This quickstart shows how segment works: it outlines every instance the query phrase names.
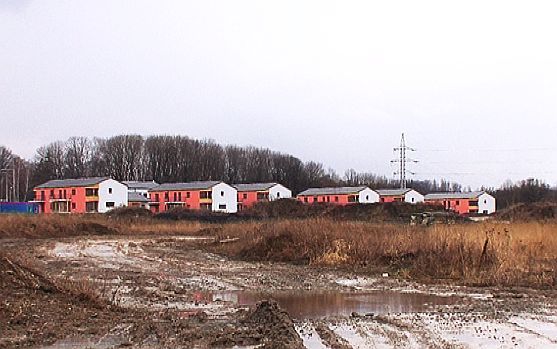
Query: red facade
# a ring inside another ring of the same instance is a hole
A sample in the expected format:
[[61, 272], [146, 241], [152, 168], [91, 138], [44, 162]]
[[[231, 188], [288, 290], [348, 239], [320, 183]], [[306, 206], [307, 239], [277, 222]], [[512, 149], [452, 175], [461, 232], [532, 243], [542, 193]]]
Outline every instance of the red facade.
[[298, 195], [297, 200], [298, 200], [304, 203], [328, 203], [332, 204], [345, 205], [359, 202], [358, 197], [359, 199], [359, 194], [330, 194], [326, 195]]
[[238, 209], [241, 210], [253, 206], [256, 202], [269, 201], [269, 191], [267, 190], [265, 191], [241, 191], [243, 192], [238, 191], [237, 199], [238, 203]]
[[43, 213], [77, 213], [96, 212], [98, 207], [98, 185], [94, 186], [88, 187], [71, 187], [49, 188], [34, 188], [35, 201], [38, 203], [40, 212]]
[[385, 203], [398, 202], [402, 202], [405, 200], [404, 196], [398, 195], [399, 196], [385, 195], [381, 195], [380, 198], [380, 202]]
[[162, 191], [153, 190], [149, 192], [150, 200], [150, 208], [153, 213], [163, 212], [176, 207], [181, 207], [191, 209], [204, 209], [211, 210], [212, 200], [212, 189], [197, 190], [191, 189], [189, 190], [160, 190]]
[[450, 210], [462, 215], [473, 213], [478, 213], [478, 199], [460, 199], [453, 198], [449, 199], [429, 199], [424, 202], [428, 204], [443, 206], [445, 209]]

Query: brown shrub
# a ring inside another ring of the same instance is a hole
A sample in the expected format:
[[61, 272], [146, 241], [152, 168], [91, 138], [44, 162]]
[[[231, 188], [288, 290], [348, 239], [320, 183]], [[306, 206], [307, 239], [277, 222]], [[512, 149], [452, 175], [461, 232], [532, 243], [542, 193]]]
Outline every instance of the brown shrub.
[[518, 204], [497, 212], [493, 215], [498, 219], [514, 222], [547, 221], [555, 221], [557, 218], [557, 203], [547, 202], [537, 202], [528, 204], [524, 203]]
[[108, 221], [100, 215], [60, 215], [51, 214], [47, 215], [0, 215], [0, 238], [38, 238], [67, 237], [83, 235], [100, 235], [115, 234], [119, 233], [118, 227], [113, 223]]
[[239, 238], [236, 242], [224, 244], [215, 243], [211, 248], [215, 251], [233, 257], [251, 260], [288, 262], [363, 268], [374, 271], [387, 271], [421, 280], [446, 279], [462, 283], [478, 285], [517, 285], [539, 287], [552, 287], [556, 286], [557, 266], [557, 224], [544, 224], [534, 223], [513, 225], [489, 223], [457, 225], [437, 225], [430, 227], [339, 221], [326, 218], [314, 218], [302, 220], [280, 220], [262, 223], [253, 222], [224, 225], [219, 234], [228, 238]]

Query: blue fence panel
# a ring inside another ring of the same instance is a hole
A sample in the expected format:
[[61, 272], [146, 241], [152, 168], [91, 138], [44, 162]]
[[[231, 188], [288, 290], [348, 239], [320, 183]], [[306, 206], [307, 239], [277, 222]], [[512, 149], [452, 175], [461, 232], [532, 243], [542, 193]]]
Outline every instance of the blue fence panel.
[[17, 202], [0, 202], [0, 213], [10, 213], [31, 214], [35, 214], [39, 213], [39, 206], [37, 203]]

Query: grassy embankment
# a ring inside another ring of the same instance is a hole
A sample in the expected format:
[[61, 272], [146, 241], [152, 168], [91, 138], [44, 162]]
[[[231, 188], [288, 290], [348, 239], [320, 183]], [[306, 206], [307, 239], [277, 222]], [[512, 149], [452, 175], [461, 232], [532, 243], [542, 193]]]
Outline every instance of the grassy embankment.
[[91, 216], [0, 216], [0, 238], [26, 238], [63, 237], [87, 235], [186, 234], [215, 234], [215, 242], [227, 239], [228, 243], [216, 242], [207, 246], [210, 250], [235, 258], [247, 260], [272, 261], [341, 267], [367, 272], [388, 272], [399, 277], [423, 281], [448, 281], [462, 284], [485, 285], [526, 286], [540, 288], [554, 288], [557, 284], [557, 224], [549, 222], [541, 223], [536, 222], [507, 224], [499, 223], [490, 223], [439, 225], [429, 227], [382, 223], [371, 223], [322, 217], [299, 219], [280, 219], [220, 224], [207, 224], [190, 221], [174, 221], [155, 219], [148, 217], [117, 219], [101, 215]]

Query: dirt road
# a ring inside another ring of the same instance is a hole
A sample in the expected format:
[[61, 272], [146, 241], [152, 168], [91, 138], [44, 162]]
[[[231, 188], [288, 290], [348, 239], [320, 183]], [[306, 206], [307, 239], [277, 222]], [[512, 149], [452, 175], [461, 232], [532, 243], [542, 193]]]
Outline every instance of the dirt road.
[[[204, 245], [212, 243], [211, 237], [115, 238], [81, 238], [50, 240], [22, 240], [2, 241], [0, 249], [8, 256], [1, 271], [3, 280], [2, 326], [6, 329], [0, 336], [0, 347], [69, 348], [115, 348], [119, 347], [166, 348], [220, 347], [225, 348], [542, 348], [557, 347], [556, 299], [553, 293], [522, 290], [500, 290], [492, 288], [434, 287], [399, 281], [387, 275], [368, 277], [349, 272], [286, 264], [233, 261], [204, 251]], [[52, 280], [53, 286], [65, 282], [80, 285], [90, 285], [111, 306], [91, 305], [88, 299], [66, 299], [55, 291], [45, 291]], [[272, 298], [278, 303], [263, 303], [256, 309], [256, 303]], [[21, 265], [33, 265], [29, 270], [22, 269]]]

